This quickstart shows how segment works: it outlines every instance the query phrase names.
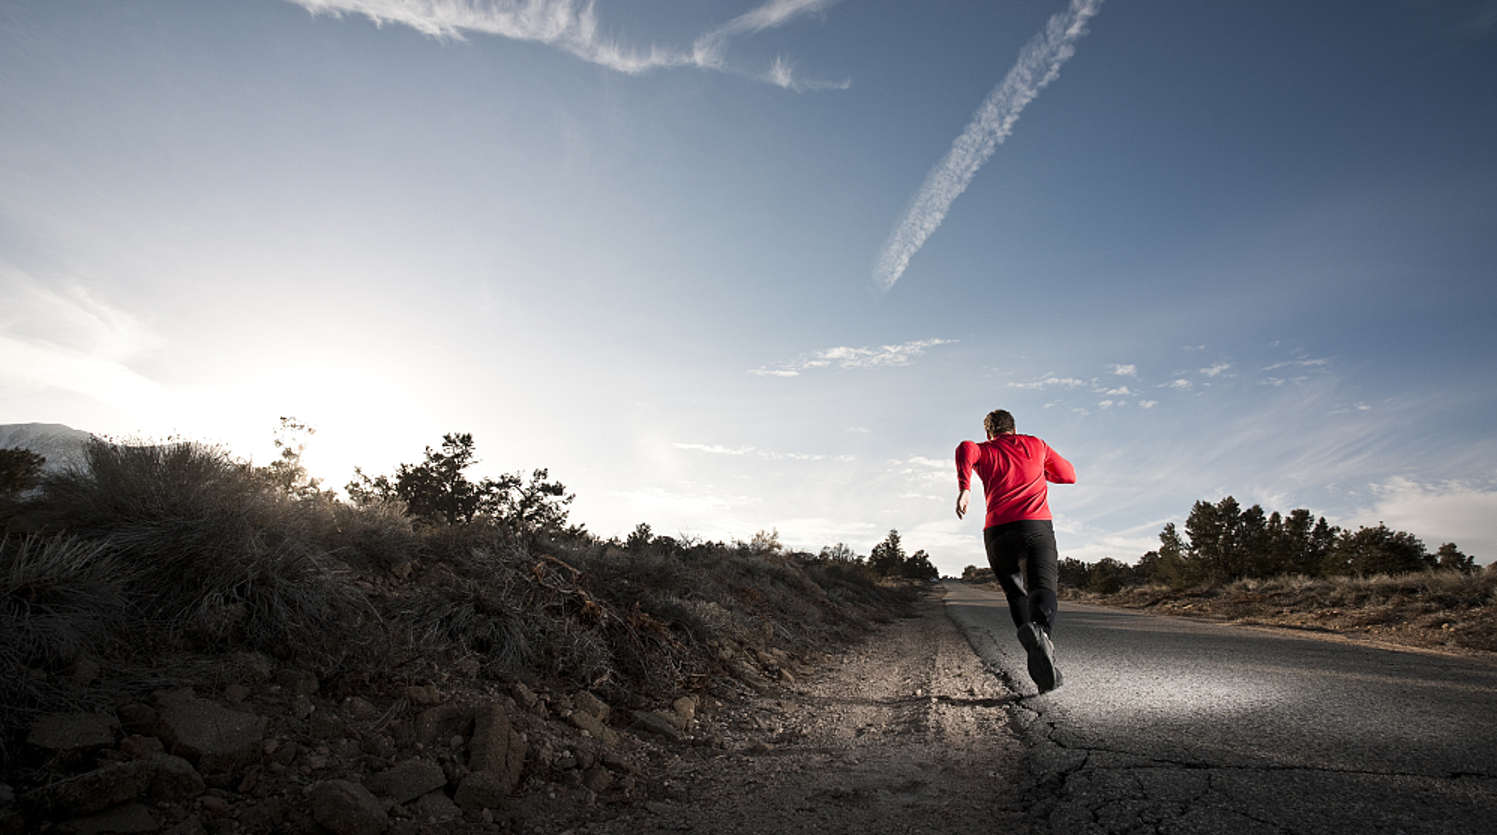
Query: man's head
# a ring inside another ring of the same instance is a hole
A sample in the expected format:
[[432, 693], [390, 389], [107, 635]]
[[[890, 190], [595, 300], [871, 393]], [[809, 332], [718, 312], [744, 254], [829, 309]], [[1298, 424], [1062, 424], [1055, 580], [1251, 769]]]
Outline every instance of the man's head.
[[1014, 418], [1008, 411], [1000, 409], [991, 412], [984, 417], [984, 425], [987, 435], [990, 439], [1003, 434], [1011, 434], [1016, 432]]

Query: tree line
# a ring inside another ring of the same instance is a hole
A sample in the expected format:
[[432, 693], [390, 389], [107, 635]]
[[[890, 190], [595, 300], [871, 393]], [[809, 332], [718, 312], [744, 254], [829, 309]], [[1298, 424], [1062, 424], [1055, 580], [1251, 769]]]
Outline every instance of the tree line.
[[1388, 528], [1382, 521], [1375, 527], [1362, 526], [1354, 531], [1335, 526], [1305, 509], [1268, 513], [1257, 503], [1245, 509], [1230, 495], [1217, 502], [1196, 501], [1182, 531], [1173, 523], [1166, 524], [1159, 535], [1160, 547], [1143, 555], [1135, 566], [1107, 557], [1092, 565], [1067, 557], [1060, 562], [1061, 582], [1106, 593], [1125, 586], [1154, 583], [1176, 587], [1287, 575], [1314, 577], [1357, 576], [1406, 573], [1432, 569], [1476, 571], [1475, 558], [1462, 552], [1455, 543], [1444, 543], [1432, 553], [1414, 534]]
[[[358, 467], [344, 490], [355, 508], [393, 507], [421, 529], [488, 524], [532, 543], [543, 539], [590, 537], [582, 525], [568, 525], [569, 507], [575, 497], [545, 469], [504, 474], [494, 478], [469, 478], [469, 470], [480, 462], [472, 433], [444, 433], [440, 448], [425, 447], [422, 462], [397, 464], [392, 474], [371, 476]], [[336, 496], [306, 470], [301, 458], [315, 429], [290, 417], [282, 417], [273, 439], [278, 456], [265, 466], [243, 465], [256, 479], [298, 499], [334, 501]], [[906, 555], [898, 529], [892, 529], [865, 559], [843, 543], [822, 548], [819, 555], [795, 554], [806, 559], [858, 566], [878, 578], [932, 580], [940, 575], [923, 549]], [[16, 495], [39, 482], [46, 459], [25, 449], [0, 449], [0, 497]], [[681, 544], [669, 537], [655, 536], [648, 524], [640, 524], [619, 546], [633, 551]], [[744, 546], [753, 553], [786, 554], [776, 532], [760, 532]]]

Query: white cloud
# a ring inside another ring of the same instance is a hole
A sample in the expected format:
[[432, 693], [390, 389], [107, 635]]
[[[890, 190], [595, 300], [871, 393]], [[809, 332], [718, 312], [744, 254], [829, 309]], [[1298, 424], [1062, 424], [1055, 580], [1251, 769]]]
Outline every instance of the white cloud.
[[784, 453], [758, 449], [752, 446], [736, 447], [727, 447], [720, 445], [708, 445], [693, 443], [678, 443], [673, 444], [674, 448], [717, 455], [740, 456], [750, 455], [761, 459], [772, 460], [816, 461], [829, 460], [852, 460], [847, 456], [834, 456], [792, 452]]
[[886, 292], [898, 281], [913, 256], [943, 221], [955, 199], [964, 192], [979, 169], [1010, 134], [1024, 107], [1037, 96], [1038, 92], [1058, 77], [1061, 66], [1074, 54], [1074, 43], [1086, 32], [1085, 23], [1099, 11], [1103, 0], [1071, 0], [1066, 10], [1051, 17], [1046, 27], [1021, 50], [1017, 63], [984, 100], [970, 124], [955, 141], [951, 149], [930, 172], [883, 247], [873, 271], [876, 290]]
[[1062, 378], [1052, 374], [1028, 383], [1021, 383], [1011, 382], [1007, 385], [1012, 388], [1035, 390], [1058, 387], [1067, 388], [1075, 388], [1087, 385], [1086, 381], [1074, 378]]
[[1139, 407], [1143, 409], [1149, 409], [1157, 405], [1159, 401], [1151, 400], [1142, 400], [1138, 402]]
[[17, 274], [7, 274], [4, 283], [3, 317], [0, 321], [0, 393], [54, 389], [77, 393], [115, 407], [134, 408], [153, 413], [168, 409], [170, 397], [162, 386], [130, 368], [130, 363], [160, 348], [163, 342], [132, 315], [97, 298], [80, 285], [58, 292]]
[[1358, 511], [1346, 525], [1374, 526], [1381, 522], [1396, 530], [1409, 531], [1422, 539], [1431, 552], [1446, 542], [1454, 542], [1466, 553], [1485, 563], [1491, 563], [1497, 556], [1497, 490], [1493, 486], [1460, 481], [1424, 482], [1402, 477], [1393, 477], [1373, 486], [1376, 499], [1373, 507]]
[[[387, 22], [407, 26], [430, 36], [462, 40], [467, 33], [493, 35], [514, 40], [537, 42], [559, 48], [581, 59], [622, 73], [637, 74], [655, 69], [690, 66], [726, 72], [725, 54], [728, 42], [734, 36], [749, 35], [780, 26], [802, 16], [819, 12], [838, 0], [772, 0], [700, 36], [689, 50], [653, 45], [643, 48], [628, 47], [601, 32], [594, 1], [560, 0], [286, 0], [308, 9], [312, 14], [361, 15], [381, 25]], [[789, 63], [779, 58], [762, 77], [780, 86], [795, 89], [846, 88], [848, 82], [805, 82], [794, 79]]]
[[1112, 373], [1117, 376], [1126, 376], [1135, 378], [1138, 376], [1136, 364], [1114, 364], [1112, 367]]
[[928, 339], [896, 345], [888, 345], [869, 348], [837, 347], [824, 349], [772, 368], [751, 369], [748, 373], [763, 376], [796, 376], [804, 371], [834, 367], [841, 369], [868, 369], [908, 365], [911, 360], [922, 355], [930, 348], [945, 344], [954, 344], [956, 340]]
[[1190, 381], [1182, 378], [1183, 379], [1176, 379], [1168, 383], [1159, 385], [1160, 388], [1189, 389], [1195, 385]]
[[1207, 368], [1200, 369], [1200, 373], [1208, 377], [1215, 377], [1222, 374], [1231, 368], [1230, 363], [1218, 362]]
[[1131, 396], [1134, 394], [1128, 387], [1125, 386], [1114, 389], [1105, 390], [1105, 394], [1109, 396]]
[[675, 443], [674, 447], [678, 449], [703, 452], [721, 455], [745, 455], [755, 451], [752, 446], [731, 448], [718, 445], [707, 445], [691, 443]]
[[1296, 360], [1283, 361], [1269, 365], [1261, 369], [1263, 372], [1279, 370], [1279, 369], [1296, 367], [1301, 368], [1322, 368], [1330, 364], [1330, 360], [1326, 358], [1317, 358], [1319, 359]]

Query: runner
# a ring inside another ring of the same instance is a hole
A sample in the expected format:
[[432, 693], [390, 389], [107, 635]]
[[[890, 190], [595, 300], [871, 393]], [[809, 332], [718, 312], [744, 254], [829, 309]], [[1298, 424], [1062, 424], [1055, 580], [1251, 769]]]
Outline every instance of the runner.
[[1062, 685], [1062, 675], [1056, 667], [1050, 633], [1057, 613], [1058, 554], [1047, 496], [1047, 482], [1066, 484], [1075, 483], [1074, 467], [1038, 437], [1016, 434], [1014, 418], [1007, 410], [996, 410], [985, 416], [986, 443], [962, 442], [955, 451], [959, 491], [955, 513], [963, 519], [969, 507], [971, 473], [975, 470], [982, 481], [986, 500], [984, 543], [990, 566], [1005, 592], [1021, 645], [1026, 649], [1028, 672], [1042, 694]]

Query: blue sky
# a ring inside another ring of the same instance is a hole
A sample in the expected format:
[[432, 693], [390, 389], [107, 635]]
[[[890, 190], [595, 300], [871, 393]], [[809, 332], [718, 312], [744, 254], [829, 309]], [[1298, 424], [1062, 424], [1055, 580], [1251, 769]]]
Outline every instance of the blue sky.
[[955, 519], [951, 451], [1000, 406], [1077, 464], [1079, 483], [1051, 491], [1063, 555], [1133, 561], [1200, 498], [1313, 510], [1344, 526], [1385, 523], [1492, 561], [1497, 555], [1497, 341], [1497, 3], [1492, 0], [890, 2], [311, 0], [0, 2], [0, 423], [55, 422], [115, 437], [190, 436], [266, 460], [277, 417], [290, 414], [318, 428], [307, 461], [331, 485], [417, 459], [447, 431], [473, 432], [487, 473], [545, 468], [577, 493], [573, 518], [606, 537], [648, 522], [656, 532], [740, 540], [766, 529], [809, 551], [842, 541], [864, 554], [892, 527], [949, 573], [982, 561], [979, 518]]

